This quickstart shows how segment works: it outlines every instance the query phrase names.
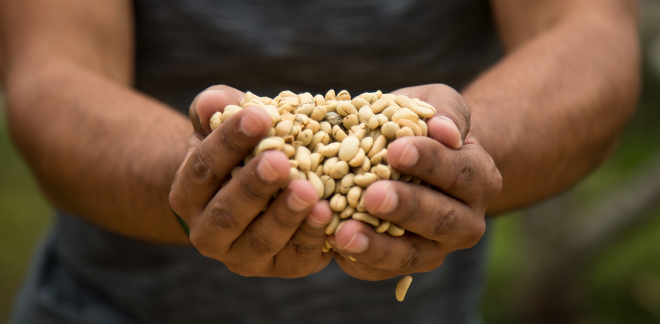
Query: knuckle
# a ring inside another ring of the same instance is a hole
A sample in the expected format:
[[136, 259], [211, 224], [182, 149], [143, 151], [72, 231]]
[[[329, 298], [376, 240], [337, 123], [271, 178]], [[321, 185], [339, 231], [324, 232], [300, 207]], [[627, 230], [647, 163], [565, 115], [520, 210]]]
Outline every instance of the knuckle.
[[241, 137], [233, 136], [229, 133], [237, 131], [228, 127], [223, 127], [222, 130], [222, 137], [221, 141], [224, 152], [229, 155], [235, 157], [244, 157], [247, 153], [250, 148], [245, 145], [241, 139]]
[[258, 201], [262, 200], [271, 197], [261, 190], [260, 191], [261, 187], [257, 185], [257, 183], [248, 179], [247, 176], [241, 176], [239, 182], [239, 187], [242, 194], [245, 199], [249, 201]]
[[466, 248], [470, 248], [473, 247], [478, 244], [485, 233], [486, 229], [485, 221], [481, 221], [472, 227], [472, 228], [466, 235], [465, 239], [464, 240], [466, 244]]
[[225, 265], [227, 269], [234, 273], [244, 277], [253, 277], [261, 275], [262, 274], [258, 272], [253, 268], [242, 264], [230, 263], [225, 263]]
[[490, 195], [489, 194], [490, 201], [494, 200], [497, 196], [498, 197], [502, 190], [503, 183], [503, 179], [501, 174], [498, 169], [494, 166], [493, 165], [493, 170], [489, 173], [493, 176], [491, 176], [489, 181], [488, 188]]
[[278, 208], [274, 208], [276, 209], [273, 213], [273, 219], [275, 226], [282, 230], [288, 230], [298, 228], [303, 219], [300, 218], [307, 215], [300, 215], [299, 217], [295, 217], [296, 215], [289, 214], [285, 213], [281, 210], [277, 210]]
[[465, 187], [469, 187], [473, 180], [474, 174], [474, 167], [469, 157], [466, 153], [459, 151], [459, 157], [457, 160], [455, 170], [456, 170], [456, 174], [452, 183], [449, 190], [459, 190]]
[[299, 257], [304, 257], [312, 254], [316, 254], [316, 252], [320, 251], [320, 250], [319, 246], [317, 246], [303, 242], [296, 242], [292, 241], [291, 246], [295, 254]]
[[404, 256], [401, 262], [401, 270], [405, 272], [411, 272], [419, 268], [420, 264], [420, 254], [418, 246], [417, 247], [414, 243], [409, 249], [408, 253]]
[[180, 216], [182, 215], [181, 211], [184, 210], [183, 201], [185, 200], [180, 198], [181, 194], [180, 193], [177, 185], [174, 185], [171, 190], [168, 196], [168, 201], [172, 210]]
[[[399, 219], [395, 222], [404, 226], [408, 224], [414, 223], [422, 211], [422, 207], [417, 195], [408, 195], [410, 198], [401, 200], [407, 202], [405, 206], [400, 214]], [[401, 192], [400, 190], [396, 192]]]
[[[442, 158], [439, 150], [429, 150], [431, 155], [429, 160], [425, 159], [421, 159], [421, 161], [424, 165], [424, 167], [420, 168], [423, 174], [427, 177], [431, 178], [438, 174], [440, 171]], [[427, 145], [423, 147], [428, 147]]]
[[441, 217], [437, 217], [434, 225], [432, 234], [434, 239], [439, 240], [444, 236], [452, 232], [455, 228], [458, 221], [457, 209], [453, 206], [448, 206], [446, 211], [439, 216]]
[[213, 258], [214, 254], [211, 248], [209, 247], [208, 242], [202, 234], [198, 231], [191, 230], [190, 234], [189, 239], [191, 243], [197, 250], [202, 256], [209, 258]]
[[219, 175], [218, 175], [210, 168], [208, 163], [206, 163], [204, 155], [201, 149], [196, 149], [194, 153], [196, 158], [190, 159], [192, 164], [190, 170], [191, 168], [191, 176], [201, 182], [206, 183], [211, 183], [218, 182], [221, 180]]
[[267, 239], [262, 235], [256, 233], [252, 233], [252, 234], [248, 236], [248, 240], [250, 248], [254, 251], [259, 254], [264, 254], [268, 255], [273, 254], [276, 250], [275, 246]]
[[239, 224], [228, 208], [223, 204], [218, 202], [209, 207], [207, 211], [207, 217], [209, 217], [213, 226], [222, 231], [227, 231], [232, 230], [238, 228]]

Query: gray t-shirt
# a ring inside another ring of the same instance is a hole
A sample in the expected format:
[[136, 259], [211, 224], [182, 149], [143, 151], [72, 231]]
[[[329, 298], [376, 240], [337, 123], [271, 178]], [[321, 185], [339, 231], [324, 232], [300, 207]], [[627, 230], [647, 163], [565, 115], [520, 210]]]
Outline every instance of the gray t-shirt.
[[[273, 96], [283, 89], [322, 93], [332, 88], [356, 93], [379, 89], [388, 92], [401, 87], [438, 82], [460, 88], [499, 58], [499, 48], [487, 0], [442, 1], [438, 0], [240, 0], [136, 0], [135, 4], [137, 48], [136, 88], [186, 113], [193, 96], [210, 85], [222, 83], [263, 96]], [[485, 239], [474, 248], [451, 253], [440, 268], [428, 273], [416, 274], [405, 301], [397, 302], [393, 296], [397, 278], [376, 282], [361, 281], [348, 276], [333, 262], [321, 272], [299, 279], [247, 278], [231, 273], [222, 263], [201, 256], [194, 248], [157, 246], [115, 235], [86, 222], [79, 217], [58, 212], [54, 228], [37, 258], [16, 306], [11, 323], [94, 323], [98, 324], [139, 323], [476, 323], [484, 273]]]

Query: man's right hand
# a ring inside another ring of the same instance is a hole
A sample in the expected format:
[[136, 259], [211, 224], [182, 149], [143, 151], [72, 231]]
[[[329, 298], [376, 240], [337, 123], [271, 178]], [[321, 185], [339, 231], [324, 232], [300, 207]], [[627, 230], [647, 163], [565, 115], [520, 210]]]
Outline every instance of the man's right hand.
[[210, 115], [230, 104], [238, 105], [244, 93], [226, 86], [214, 86], [199, 94], [190, 106], [190, 117], [195, 130], [188, 143], [186, 157], [176, 173], [169, 198], [173, 210], [188, 223], [190, 230], [190, 240], [202, 255], [221, 261], [229, 270], [244, 276], [287, 277], [301, 277], [321, 270], [333, 259], [333, 252], [322, 253], [323, 244], [326, 239], [325, 228], [332, 218], [332, 212], [327, 201], [320, 201], [312, 184], [305, 180], [293, 180], [262, 213], [273, 195], [278, 192], [289, 176], [290, 166], [286, 155], [278, 151], [266, 151], [253, 158], [223, 187], [231, 172], [271, 129], [272, 121], [263, 109], [256, 107], [247, 107], [221, 124], [215, 131], [211, 132], [209, 124]]

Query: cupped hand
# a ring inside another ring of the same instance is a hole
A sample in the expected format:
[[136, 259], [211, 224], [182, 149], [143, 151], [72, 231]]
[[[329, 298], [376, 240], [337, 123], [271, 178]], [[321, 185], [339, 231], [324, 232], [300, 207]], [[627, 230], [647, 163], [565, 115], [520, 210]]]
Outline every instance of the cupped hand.
[[391, 166], [402, 173], [422, 180], [426, 185], [393, 181], [377, 181], [368, 187], [365, 194], [365, 207], [369, 213], [406, 229], [406, 235], [399, 237], [376, 233], [372, 227], [359, 221], [348, 220], [335, 235], [329, 237], [330, 244], [338, 253], [335, 258], [344, 271], [354, 277], [367, 280], [379, 280], [417, 272], [427, 272], [438, 268], [449, 253], [476, 245], [485, 232], [485, 212], [488, 206], [499, 194], [502, 184], [502, 178], [493, 160], [470, 132], [470, 109], [458, 92], [445, 85], [426, 85], [398, 90], [395, 94], [402, 94], [428, 102], [437, 109], [436, 115], [427, 121], [429, 137], [403, 137], [394, 141], [388, 149], [387, 160]]
[[210, 115], [230, 104], [238, 105], [244, 93], [226, 86], [214, 86], [199, 94], [190, 106], [190, 117], [195, 130], [188, 143], [186, 156], [176, 174], [170, 194], [170, 203], [174, 211], [187, 222], [190, 229], [190, 241], [202, 255], [215, 259], [225, 264], [229, 270], [243, 276], [300, 277], [322, 270], [332, 259], [334, 253], [321, 253], [326, 236], [324, 229], [331, 219], [332, 211], [326, 201], [320, 201], [312, 184], [305, 180], [294, 180], [268, 205], [272, 198], [281, 188], [288, 178], [290, 168], [288, 158], [280, 151], [265, 151], [252, 159], [228, 181], [232, 169], [242, 161], [268, 132], [272, 126], [271, 118], [263, 109], [256, 107], [247, 107], [221, 124], [215, 131], [211, 132], [209, 124]]

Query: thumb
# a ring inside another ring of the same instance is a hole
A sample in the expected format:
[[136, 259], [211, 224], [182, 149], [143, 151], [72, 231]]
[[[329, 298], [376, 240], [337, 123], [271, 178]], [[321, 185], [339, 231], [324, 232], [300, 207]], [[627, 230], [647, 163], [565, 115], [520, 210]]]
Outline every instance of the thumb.
[[212, 115], [217, 112], [223, 112], [225, 107], [229, 105], [239, 105], [241, 100], [245, 94], [237, 89], [222, 85], [217, 85], [209, 88], [198, 94], [191, 104], [189, 111], [189, 116], [196, 132], [207, 136], [211, 131], [209, 122]]
[[428, 136], [444, 145], [453, 149], [460, 149], [463, 145], [463, 143], [469, 129], [467, 129], [463, 132], [459, 130], [457, 123], [450, 116], [437, 114], [427, 121], [428, 129]]

